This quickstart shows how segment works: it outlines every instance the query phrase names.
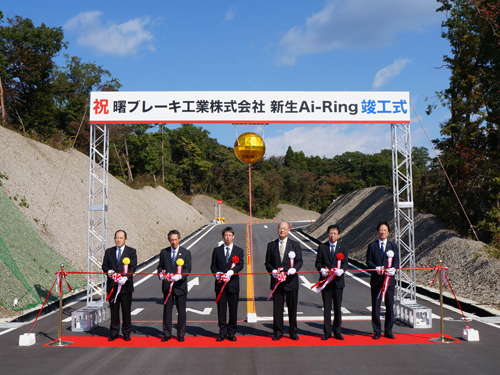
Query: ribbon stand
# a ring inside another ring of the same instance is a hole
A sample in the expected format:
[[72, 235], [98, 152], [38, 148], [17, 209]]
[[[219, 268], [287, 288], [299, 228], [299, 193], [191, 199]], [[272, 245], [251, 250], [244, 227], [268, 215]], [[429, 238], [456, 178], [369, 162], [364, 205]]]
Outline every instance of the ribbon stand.
[[59, 278], [59, 330], [58, 339], [47, 344], [47, 345], [56, 346], [66, 346], [74, 344], [72, 343], [74, 342], [66, 341], [62, 341], [62, 321], [63, 299], [63, 295], [62, 291], [63, 285], [63, 280], [62, 273], [64, 270], [64, 264], [60, 264], [60, 268], [61, 274]]
[[433, 338], [429, 339], [429, 341], [441, 343], [447, 343], [456, 342], [457, 340], [444, 337], [444, 323], [443, 300], [443, 276], [442, 259], [441, 261], [440, 259], [439, 264], [440, 269], [438, 270], [439, 276], [439, 283], [440, 305], [440, 330], [441, 336], [437, 338]]

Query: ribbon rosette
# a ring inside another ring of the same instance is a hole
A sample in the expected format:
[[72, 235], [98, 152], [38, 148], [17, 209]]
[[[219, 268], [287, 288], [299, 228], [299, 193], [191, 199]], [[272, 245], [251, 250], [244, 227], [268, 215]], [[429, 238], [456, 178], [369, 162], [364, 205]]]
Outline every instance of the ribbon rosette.
[[294, 268], [294, 259], [296, 255], [294, 251], [290, 251], [288, 254], [288, 255], [290, 262], [290, 268]]
[[[384, 280], [383, 287], [380, 292], [378, 298], [381, 294], [382, 296], [382, 301], [385, 302], [385, 296], [387, 292], [389, 284], [390, 279], [391, 277], [388, 272], [389, 272], [387, 268], [385, 271], [385, 276]], [[387, 262], [388, 268], [391, 268], [394, 255], [394, 253], [392, 250], [388, 250], [387, 252], [386, 250]]]
[[277, 276], [276, 277], [278, 281], [275, 286], [273, 290], [267, 300], [268, 302], [273, 295], [279, 284], [286, 280], [287, 275], [285, 274], [287, 273], [283, 272], [282, 273], [283, 267], [280, 267], [278, 270]]
[[335, 272], [336, 270], [341, 268], [341, 263], [344, 258], [344, 254], [342, 253], [338, 253], [337, 255], [336, 253], [337, 264], [337, 268], [332, 268], [331, 270], [327, 270], [329, 271], [328, 277], [325, 279], [320, 281], [312, 286], [311, 289], [317, 288], [314, 292], [318, 293], [322, 290], [336, 277]]
[[180, 258], [176, 260], [177, 270], [177, 274], [181, 274], [182, 272], [182, 267], [184, 264], [184, 260]]
[[232, 262], [231, 269], [235, 267], [238, 262], [239, 264], [239, 257], [237, 256], [233, 256], [231, 260]]

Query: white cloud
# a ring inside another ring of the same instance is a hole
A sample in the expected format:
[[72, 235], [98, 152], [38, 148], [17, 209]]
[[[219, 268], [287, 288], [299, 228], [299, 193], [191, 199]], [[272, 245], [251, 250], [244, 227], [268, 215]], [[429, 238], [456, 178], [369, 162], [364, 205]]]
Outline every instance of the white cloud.
[[227, 12], [224, 19], [226, 21], [230, 21], [234, 19], [237, 11], [237, 7], [234, 5], [232, 5]]
[[64, 26], [65, 30], [77, 33], [79, 36], [76, 42], [80, 45], [91, 49], [100, 54], [120, 56], [135, 55], [141, 49], [155, 50], [153, 43], [152, 45], [153, 34], [145, 28], [152, 24], [150, 17], [146, 16], [132, 19], [122, 23], [114, 23], [110, 21], [103, 23], [102, 18], [103, 13], [99, 11], [93, 11], [89, 12], [83, 12], [67, 21]]
[[373, 84], [373, 89], [376, 90], [385, 85], [394, 77], [399, 75], [404, 68], [410, 63], [411, 63], [411, 59], [404, 59], [398, 58], [400, 59], [395, 59], [394, 63], [378, 71], [375, 76]]
[[280, 135], [272, 137], [265, 137], [266, 151], [266, 156], [284, 156], [289, 145], [295, 151], [303, 151], [306, 156], [324, 156], [330, 158], [348, 151], [352, 152], [357, 151], [368, 154], [376, 153], [383, 149], [391, 149], [391, 128], [390, 124], [372, 124], [368, 125], [354, 124], [330, 124], [332, 125], [310, 126], [300, 126], [284, 132]]
[[279, 60], [281, 64], [294, 65], [298, 56], [339, 48], [345, 49], [378, 48], [391, 44], [394, 40], [398, 33], [409, 30], [414, 31], [424, 30], [425, 26], [439, 23], [443, 16], [436, 13], [437, 5], [436, 0], [348, 0], [326, 0], [324, 8], [305, 20], [305, 25], [292, 27], [280, 41], [280, 55]]

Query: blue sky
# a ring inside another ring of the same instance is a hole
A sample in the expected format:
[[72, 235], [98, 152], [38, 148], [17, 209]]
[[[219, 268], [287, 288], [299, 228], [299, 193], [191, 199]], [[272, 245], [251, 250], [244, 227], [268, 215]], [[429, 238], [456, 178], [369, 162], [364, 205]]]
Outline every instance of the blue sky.
[[[445, 16], [435, 12], [439, 4], [434, 0], [331, 0], [175, 1], [115, 1], [3, 0], [0, 8], [5, 18], [17, 15], [32, 19], [36, 26], [42, 23], [50, 27], [62, 27], [69, 46], [65, 53], [102, 66], [120, 80], [123, 91], [409, 91], [411, 100], [431, 139], [439, 138], [439, 124], [448, 117], [447, 109], [440, 109], [428, 117], [424, 97], [434, 98], [435, 92], [447, 88], [449, 71], [443, 67], [443, 56], [450, 51], [447, 41], [441, 38], [441, 23]], [[390, 146], [390, 124], [271, 124], [265, 127], [266, 156], [284, 154], [288, 146], [307, 155], [332, 156], [348, 151], [374, 153]], [[202, 124], [222, 144], [233, 147], [235, 139], [234, 126], [227, 124]], [[412, 145], [431, 148], [416, 116], [412, 113]], [[237, 132], [256, 131], [262, 136], [262, 126], [237, 126]], [[57, 63], [64, 64], [62, 55]]]

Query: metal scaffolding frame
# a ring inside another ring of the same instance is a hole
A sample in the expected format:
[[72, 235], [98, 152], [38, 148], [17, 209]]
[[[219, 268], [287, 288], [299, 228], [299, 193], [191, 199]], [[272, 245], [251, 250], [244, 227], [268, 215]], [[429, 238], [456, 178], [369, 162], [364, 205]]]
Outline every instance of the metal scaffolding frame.
[[[108, 184], [109, 146], [109, 124], [90, 124], [90, 151], [89, 184], [88, 227], [88, 250], [87, 305], [102, 304], [105, 299], [106, 279], [103, 275], [93, 275], [92, 272], [100, 272], [107, 239]], [[398, 246], [401, 263], [400, 268], [415, 268], [413, 196], [410, 124], [397, 124], [391, 123], [393, 195], [395, 235], [395, 240]], [[400, 303], [416, 303], [416, 288], [415, 271], [398, 271], [396, 300]]]
[[102, 272], [102, 263], [104, 252], [106, 248], [107, 230], [108, 194], [109, 139], [109, 124], [90, 124], [89, 186], [88, 217], [88, 245], [87, 306], [102, 306], [106, 298], [106, 279], [103, 274], [92, 274], [95, 272]]
[[[103, 274], [93, 275], [92, 272], [100, 272], [107, 239], [108, 185], [109, 143], [109, 123], [119, 123], [112, 119], [104, 125], [97, 119], [91, 122], [90, 136], [89, 198], [88, 213], [88, 249], [87, 306], [93, 305], [99, 308], [105, 305], [106, 279]], [[410, 126], [408, 118], [408, 123], [391, 123], [392, 153], [393, 200], [395, 235], [395, 240], [399, 249], [400, 267], [414, 269], [415, 261], [414, 227], [412, 169]], [[414, 327], [422, 326], [431, 327], [430, 310], [416, 304], [416, 285], [415, 270], [398, 271], [397, 276], [396, 304], [398, 316]], [[110, 99], [100, 92], [101, 97], [95, 98], [96, 108], [96, 115], [105, 112]], [[144, 118], [145, 123], [153, 121]], [[404, 104], [403, 100], [394, 103]], [[164, 122], [175, 122], [171, 119]], [[206, 122], [206, 121], [191, 121], [189, 122]], [[390, 122], [385, 120], [377, 122]]]
[[[413, 205], [414, 207], [413, 195], [411, 146], [410, 123], [397, 124], [391, 123], [392, 147], [393, 206], [394, 212], [395, 240], [399, 250], [400, 264], [400, 268], [415, 268], [414, 220]], [[416, 303], [416, 287], [415, 270], [399, 271], [397, 275], [396, 300], [401, 304], [412, 304]]]

